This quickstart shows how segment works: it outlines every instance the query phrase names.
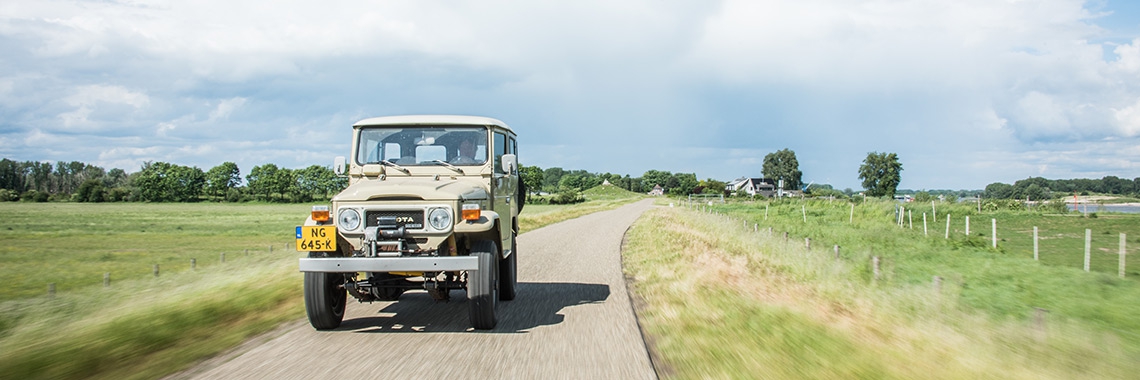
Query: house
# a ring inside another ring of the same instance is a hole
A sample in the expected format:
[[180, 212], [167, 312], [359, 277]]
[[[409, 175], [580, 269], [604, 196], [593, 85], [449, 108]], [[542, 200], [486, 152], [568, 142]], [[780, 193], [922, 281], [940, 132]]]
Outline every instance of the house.
[[728, 183], [724, 191], [730, 193], [736, 193], [741, 192], [752, 196], [759, 195], [767, 197], [773, 197], [777, 192], [775, 180], [763, 178], [752, 178], [742, 177]]
[[659, 185], [655, 185], [653, 189], [648, 193], [648, 195], [653, 196], [657, 196], [664, 195], [664, 189]]

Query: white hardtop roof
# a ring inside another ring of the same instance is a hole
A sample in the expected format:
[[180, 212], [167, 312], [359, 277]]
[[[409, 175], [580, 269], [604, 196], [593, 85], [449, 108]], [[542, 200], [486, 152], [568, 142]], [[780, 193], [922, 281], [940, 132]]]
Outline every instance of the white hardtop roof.
[[499, 126], [513, 132], [513, 130], [505, 123], [499, 120], [492, 118], [477, 116], [451, 115], [403, 115], [399, 116], [392, 116], [368, 118], [355, 123], [353, 127], [370, 126], [399, 125], [494, 125]]

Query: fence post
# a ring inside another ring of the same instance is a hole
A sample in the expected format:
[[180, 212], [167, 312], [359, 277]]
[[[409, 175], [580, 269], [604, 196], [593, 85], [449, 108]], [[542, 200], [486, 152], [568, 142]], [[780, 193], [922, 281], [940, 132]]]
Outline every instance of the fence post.
[[946, 219], [946, 226], [944, 239], [948, 239], [949, 236], [950, 222], [951, 217], [950, 214], [947, 214]]
[[850, 209], [849, 224], [853, 223], [853, 219], [854, 203], [852, 203]]
[[932, 204], [933, 222], [937, 223], [937, 213], [936, 208], [935, 201], [932, 200], [931, 202]]
[[1038, 227], [1034, 225], [1033, 230], [1033, 256], [1035, 261], [1039, 261], [1039, 248]]
[[1126, 234], [1121, 232], [1119, 242], [1119, 265], [1118, 274], [1120, 278], [1125, 278], [1125, 273], [1126, 239]]
[[783, 236], [785, 243], [787, 242], [788, 238], [788, 232], [784, 232], [783, 235]]
[[768, 216], [769, 205], [767, 204], [766, 203], [765, 208], [764, 220], [767, 220]]
[[968, 214], [965, 218], [965, 235], [969, 236], [970, 232], [970, 224], [969, 217]]
[[801, 205], [801, 209], [803, 216], [803, 222], [806, 223], [806, 207], [805, 205]]
[[935, 294], [938, 295], [941, 293], [942, 282], [942, 278], [939, 276], [933, 276], [933, 286]]
[[754, 223], [754, 233], [758, 232], [758, 224]]
[[836, 260], [840, 259], [840, 246], [838, 245], [834, 245], [834, 250], [835, 258]]
[[220, 252], [220, 261], [221, 263], [225, 263], [226, 259], [226, 255], [223, 251], [221, 254]]
[[56, 293], [56, 284], [54, 283], [49, 283], [48, 286], [48, 293], [50, 297], [54, 297]]
[[268, 250], [269, 253], [272, 253], [273, 251], [273, 246], [271, 245], [269, 245]]
[[992, 230], [992, 247], [995, 248], [997, 247], [996, 225], [996, 218], [992, 219], [991, 218]]
[[811, 246], [811, 239], [809, 238], [805, 238], [805, 249], [810, 250]]
[[923, 213], [923, 222], [924, 236], [928, 236], [927, 222], [926, 213]]
[[913, 229], [913, 212], [911, 209], [907, 214], [908, 218], [909, 228], [912, 229]]
[[1091, 229], [1086, 229], [1085, 241], [1084, 260], [1084, 269], [1087, 273], [1090, 271], [1091, 251]]
[[195, 258], [191, 258], [190, 262], [191, 264], [191, 268], [192, 270], [196, 270], [196, 260]]
[[153, 267], [153, 276], [156, 278], [160, 277], [159, 276], [159, 266], [158, 264], [154, 264]]
[[105, 272], [103, 278], [103, 284], [105, 288], [110, 286], [111, 277], [110, 276], [110, 272]]

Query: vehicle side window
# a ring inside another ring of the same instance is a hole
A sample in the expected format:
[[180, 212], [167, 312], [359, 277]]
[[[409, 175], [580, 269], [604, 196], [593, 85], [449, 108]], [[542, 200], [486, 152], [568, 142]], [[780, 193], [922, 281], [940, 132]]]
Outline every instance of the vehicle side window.
[[513, 154], [517, 155], [517, 143], [514, 137], [512, 136], [508, 136], [508, 154]]
[[501, 158], [506, 152], [507, 146], [507, 142], [506, 135], [500, 132], [494, 132], [494, 169], [496, 173], [502, 173], [502, 167]]

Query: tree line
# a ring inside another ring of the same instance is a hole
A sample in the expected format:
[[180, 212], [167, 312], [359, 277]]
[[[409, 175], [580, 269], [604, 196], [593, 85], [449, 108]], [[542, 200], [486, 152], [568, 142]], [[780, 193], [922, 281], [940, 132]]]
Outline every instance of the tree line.
[[1140, 196], [1140, 177], [1131, 180], [1114, 176], [1106, 176], [1100, 179], [1068, 179], [1052, 180], [1040, 177], [1031, 177], [1023, 180], [1015, 181], [1012, 185], [999, 182], [992, 183], [986, 186], [982, 196], [986, 198], [999, 199], [1026, 199], [1035, 200], [1059, 198], [1076, 194], [1085, 195], [1092, 193]]
[[230, 202], [260, 201], [273, 202], [305, 202], [321, 199], [329, 199], [347, 185], [347, 179], [335, 176], [331, 168], [315, 165], [300, 169], [281, 168], [273, 164], [256, 165], [244, 178], [234, 162], [225, 162], [206, 171], [197, 167], [185, 166], [164, 162], [145, 162], [138, 172], [128, 173], [118, 167], [108, 171], [101, 167], [76, 161], [55, 163], [32, 161], [16, 161], [5, 158], [0, 161], [0, 201], [32, 201], [36, 202], [59, 201], [92, 202], [190, 202], [207, 201]]

